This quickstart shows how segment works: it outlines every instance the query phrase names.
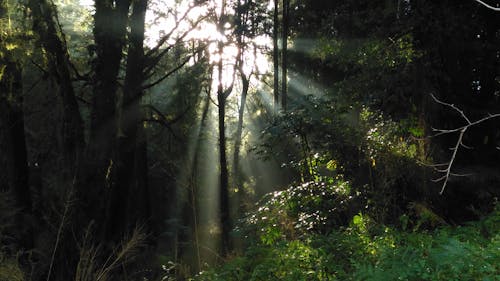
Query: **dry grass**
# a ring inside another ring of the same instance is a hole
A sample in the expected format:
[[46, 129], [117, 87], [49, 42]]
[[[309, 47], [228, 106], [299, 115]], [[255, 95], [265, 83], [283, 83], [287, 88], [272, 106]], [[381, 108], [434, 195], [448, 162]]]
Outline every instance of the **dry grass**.
[[2, 248], [0, 251], [0, 281], [24, 281], [24, 275], [16, 259], [8, 256], [4, 252], [4, 250], [11, 251], [16, 248], [12, 245], [14, 238], [10, 232], [14, 227], [14, 221], [20, 210], [16, 208], [13, 198], [9, 192], [0, 192], [0, 244]]
[[15, 259], [4, 257], [0, 252], [0, 281], [23, 281], [24, 279], [24, 275], [20, 268], [19, 269], [19, 265]]
[[80, 250], [80, 257], [74, 281], [107, 281], [116, 269], [121, 267], [127, 264], [134, 259], [139, 249], [140, 249], [145, 245], [146, 235], [140, 227], [136, 227], [130, 236], [124, 239], [120, 246], [119, 246], [102, 262], [99, 261], [102, 254], [102, 246], [96, 246], [91, 244], [89, 231], [87, 231], [84, 242]]

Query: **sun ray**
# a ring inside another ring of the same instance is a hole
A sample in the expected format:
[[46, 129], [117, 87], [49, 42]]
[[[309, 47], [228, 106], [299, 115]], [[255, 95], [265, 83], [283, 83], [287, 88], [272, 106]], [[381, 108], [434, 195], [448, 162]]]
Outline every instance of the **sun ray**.
[[[315, 82], [310, 78], [304, 76], [297, 72], [293, 72], [289, 70], [289, 79], [288, 83], [290, 88], [290, 92], [293, 93], [299, 94], [303, 96], [307, 95], [311, 95], [315, 97], [324, 97], [326, 93], [326, 88], [319, 84]], [[291, 76], [294, 79], [290, 79]]]

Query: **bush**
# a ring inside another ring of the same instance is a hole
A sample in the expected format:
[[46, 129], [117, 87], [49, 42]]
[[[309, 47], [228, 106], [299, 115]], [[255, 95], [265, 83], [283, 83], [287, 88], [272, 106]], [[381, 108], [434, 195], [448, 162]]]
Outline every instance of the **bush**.
[[258, 238], [258, 243], [262, 243], [268, 245], [272, 245], [285, 239], [292, 240], [301, 237], [310, 233], [326, 233], [338, 226], [346, 224], [351, 216], [350, 212], [354, 209], [351, 205], [353, 197], [351, 193], [349, 182], [345, 181], [340, 177], [324, 182], [309, 182], [293, 186], [285, 190], [271, 193], [266, 196], [258, 205], [257, 210], [250, 214], [243, 220], [243, 224], [240, 228], [248, 238]]
[[[480, 221], [457, 227], [442, 227], [431, 232], [425, 231], [403, 231], [377, 224], [367, 216], [360, 214], [354, 216], [349, 226], [323, 234], [304, 232], [302, 236], [293, 238], [283, 236], [269, 244], [262, 236], [269, 235], [264, 231], [260, 233], [261, 243], [256, 243], [249, 246], [244, 256], [234, 258], [222, 266], [202, 273], [194, 279], [199, 281], [236, 280], [262, 281], [267, 280], [287, 280], [291, 281], [306, 280], [430, 280], [500, 280], [500, 251], [500, 211], [498, 207], [491, 215]], [[268, 221], [273, 225], [278, 221]]]

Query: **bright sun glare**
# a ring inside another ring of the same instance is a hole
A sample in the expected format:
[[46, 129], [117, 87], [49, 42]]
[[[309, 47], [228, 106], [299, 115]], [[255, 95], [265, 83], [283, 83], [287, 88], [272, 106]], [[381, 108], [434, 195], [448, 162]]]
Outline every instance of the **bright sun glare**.
[[[176, 28], [175, 34], [180, 35], [191, 28], [191, 24], [201, 17], [208, 14], [209, 7], [219, 12], [222, 0], [212, 1], [211, 7], [203, 6], [194, 8], [190, 11], [185, 19], [176, 26], [176, 22], [189, 8], [193, 1], [159, 0], [154, 0], [150, 2], [148, 11], [146, 15], [147, 30], [146, 35], [147, 39], [146, 44], [151, 47], [156, 45], [159, 39], [165, 34], [170, 33], [172, 29]], [[232, 83], [235, 58], [238, 53], [238, 47], [233, 43], [228, 43], [228, 36], [231, 26], [227, 24], [224, 34], [220, 33], [215, 23], [206, 20], [201, 22], [186, 36], [185, 40], [203, 40], [210, 42], [208, 48], [211, 57], [210, 59], [212, 63], [218, 62], [221, 58], [223, 61], [223, 84], [226, 86]], [[265, 36], [261, 36], [254, 39], [248, 50], [244, 54], [244, 63], [243, 70], [247, 75], [253, 72], [265, 73], [269, 71], [269, 60], [262, 52], [258, 51], [254, 52], [253, 48], [261, 49], [270, 45], [270, 39]], [[222, 40], [225, 44], [222, 56], [222, 59], [219, 53], [217, 43]], [[169, 44], [173, 44], [176, 36], [172, 36]], [[218, 81], [214, 81], [214, 85], [218, 85]], [[254, 79], [254, 84], [259, 82]]]
[[[179, 36], [190, 29], [193, 22], [202, 17], [208, 13], [209, 8], [215, 8], [216, 12], [220, 10], [222, 0], [210, 1], [212, 7], [202, 6], [191, 9], [185, 18], [178, 23], [179, 20], [188, 10], [193, 1], [163, 0], [150, 0], [148, 4], [148, 9], [146, 15], [146, 39], [145, 44], [149, 47], [155, 47], [161, 38], [175, 29], [172, 37], [165, 43], [170, 44], [175, 44], [175, 38]], [[217, 42], [221, 40], [226, 43], [222, 54], [223, 66], [223, 84], [226, 86], [232, 83], [235, 58], [238, 53], [238, 49], [234, 43], [228, 43], [228, 34], [231, 26], [226, 26], [227, 30], [226, 34], [222, 34], [218, 31], [215, 23], [205, 20], [198, 23], [197, 27], [190, 31], [184, 39], [185, 41], [198, 40], [203, 40], [210, 42], [208, 48], [211, 58], [212, 63], [218, 62], [221, 59], [218, 51]], [[247, 75], [253, 72], [264, 73], [269, 72], [269, 60], [260, 50], [270, 46], [271, 40], [266, 36], [260, 36], [255, 38], [243, 55], [244, 64], [242, 69]], [[94, 4], [94, 0], [80, 0], [80, 4], [92, 10]], [[255, 78], [251, 81], [255, 85], [260, 85], [259, 81]], [[214, 82], [214, 86], [218, 84], [218, 80]], [[252, 49], [257, 47], [257, 51]], [[213, 77], [217, 80], [217, 75]]]

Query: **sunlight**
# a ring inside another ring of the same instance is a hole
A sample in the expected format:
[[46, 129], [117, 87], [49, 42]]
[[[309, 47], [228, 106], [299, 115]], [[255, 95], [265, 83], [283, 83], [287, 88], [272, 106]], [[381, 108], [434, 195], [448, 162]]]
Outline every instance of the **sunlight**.
[[[217, 165], [212, 165], [217, 162], [217, 157], [218, 153], [216, 139], [216, 123], [217, 119], [216, 114], [216, 110], [208, 100], [204, 99], [199, 105], [198, 111], [202, 114], [197, 119], [195, 125], [191, 128], [187, 145], [187, 154], [182, 165], [184, 168], [180, 170], [179, 178], [176, 183], [176, 187], [179, 205], [190, 207], [189, 214], [192, 220], [189, 226], [192, 230], [189, 235], [189, 241], [191, 250], [186, 252], [186, 259], [196, 260], [200, 271], [204, 264], [212, 264], [215, 258], [213, 253], [217, 251], [218, 240], [217, 238], [220, 233], [218, 218], [219, 186], [218, 169]], [[181, 212], [180, 214], [179, 220], [183, 220]]]
[[79, 0], [80, 5], [83, 6], [88, 7], [92, 7], [94, 4], [94, 0]]
[[[193, 29], [193, 24], [199, 19], [206, 16], [211, 11], [219, 11], [222, 0], [210, 2], [211, 6], [203, 5], [193, 7], [191, 1], [161, 0], [154, 0], [150, 2], [146, 16], [146, 45], [151, 48], [157, 45], [162, 37], [174, 31], [166, 43], [170, 45], [175, 44], [178, 37], [189, 31], [183, 40], [185, 42], [196, 40], [207, 42], [210, 56], [210, 62], [216, 64], [221, 58], [223, 62], [223, 79], [222, 83], [224, 87], [229, 87], [233, 82], [235, 67], [236, 56], [238, 55], [238, 48], [234, 42], [235, 38], [230, 38], [232, 26], [228, 23], [224, 26], [225, 30], [221, 33], [217, 28], [216, 23], [205, 20], [199, 22]], [[243, 56], [244, 63], [243, 67], [243, 72], [247, 75], [254, 73], [266, 73], [270, 70], [268, 57], [260, 50], [271, 47], [271, 39], [267, 36], [262, 35], [257, 37], [251, 42], [247, 42], [248, 46]], [[223, 55], [219, 55], [218, 42], [224, 42]], [[251, 85], [258, 86], [262, 85], [259, 80], [252, 77]], [[213, 84], [215, 90], [219, 82], [217, 78], [219, 75], [213, 75], [214, 79]], [[185, 13], [187, 18], [179, 22], [179, 21]]]
[[198, 207], [199, 229], [199, 246], [202, 260], [206, 263], [211, 264], [216, 258], [212, 253], [217, 249], [219, 241], [218, 237], [220, 234], [220, 227], [218, 218], [219, 202], [219, 186], [218, 165], [213, 164], [218, 162], [218, 147], [216, 138], [217, 126], [216, 108], [210, 105], [204, 130], [204, 135], [200, 134], [199, 143], [200, 141], [199, 154], [199, 162], [197, 167], [198, 183], [199, 183], [197, 197], [199, 208]]
[[[317, 97], [323, 97], [326, 93], [324, 87], [318, 83], [314, 82], [314, 80], [306, 77], [296, 72], [291, 72], [290, 70], [289, 77], [289, 87], [291, 92], [305, 96], [310, 95]], [[291, 76], [294, 79], [290, 79]]]
[[[237, 103], [241, 92], [241, 83], [235, 67], [239, 50], [234, 38], [231, 33], [233, 28], [230, 24], [226, 24], [223, 31], [218, 30], [216, 23], [205, 19], [193, 27], [193, 23], [208, 14], [211, 9], [217, 11], [216, 7], [201, 6], [196, 8], [190, 7], [190, 1], [160, 0], [151, 0], [146, 16], [146, 46], [152, 48], [156, 46], [164, 36], [171, 34], [170, 38], [165, 42], [166, 46], [185, 42], [202, 41], [207, 43], [207, 50], [210, 57], [209, 62], [214, 65], [211, 94], [216, 95], [219, 82], [217, 64], [222, 60], [222, 85], [226, 89], [234, 83], [234, 92], [229, 98]], [[190, 182], [190, 177], [194, 176], [195, 180], [197, 204], [197, 218], [198, 228], [194, 243], [198, 245], [198, 250], [202, 261], [210, 263], [214, 257], [212, 251], [217, 250], [221, 230], [218, 219], [219, 192], [217, 136], [217, 112], [216, 107], [210, 106], [205, 123], [195, 127], [189, 140], [188, 157], [185, 170], [181, 176], [180, 189]], [[259, 80], [258, 74], [267, 73], [270, 69], [269, 60], [264, 50], [270, 49], [272, 44], [270, 37], [261, 35], [255, 38], [250, 42], [246, 42], [248, 46], [244, 52], [242, 70], [247, 76], [251, 76], [252, 92], [265, 85]], [[270, 172], [280, 168], [275, 165], [265, 165], [263, 161], [247, 155], [242, 149], [242, 157], [249, 157], [255, 165], [244, 164], [243, 171], [258, 181], [263, 188], [262, 193], [269, 191], [273, 185], [273, 178], [277, 174]], [[253, 135], [253, 142], [262, 128], [255, 123], [252, 127], [255, 134], [247, 133], [246, 139]], [[228, 106], [227, 111], [227, 117], [237, 117], [237, 109]], [[272, 108], [271, 97], [268, 93], [265, 103], [267, 107]], [[181, 42], [176, 42], [177, 38], [189, 31]], [[220, 53], [219, 42], [224, 43], [223, 52]], [[215, 6], [220, 5], [220, 1], [215, 1]], [[180, 21], [185, 13], [187, 18]]]
[[248, 147], [252, 147], [261, 142], [261, 133], [265, 128], [266, 125], [256, 122], [257, 118], [252, 118], [259, 114], [255, 111], [252, 116], [247, 116], [246, 122], [247, 126], [247, 135], [243, 143], [246, 148], [242, 149], [241, 158], [246, 160], [244, 161], [240, 161], [241, 172], [249, 178], [252, 179], [251, 187], [253, 190], [255, 198], [259, 198], [265, 194], [276, 190], [276, 187], [284, 186], [290, 179], [289, 169], [282, 166], [279, 159], [273, 158], [266, 160], [262, 159], [256, 152], [248, 151]]
[[[228, 87], [232, 84], [235, 68], [236, 57], [238, 54], [238, 48], [235, 43], [234, 38], [230, 38], [232, 26], [228, 23], [224, 26], [225, 30], [222, 35], [219, 31], [215, 23], [205, 19], [199, 22], [198, 20], [208, 15], [210, 11], [219, 11], [222, 0], [214, 1], [209, 2], [209, 5], [201, 4], [197, 6], [191, 1], [167, 0], [151, 0], [148, 4], [148, 8], [146, 14], [146, 21], [145, 44], [148, 48], [155, 48], [165, 36], [170, 35], [166, 41], [164, 47], [180, 43], [182, 43], [177, 41], [179, 37], [184, 36], [181, 42], [202, 41], [207, 42], [210, 56], [210, 62], [216, 64], [221, 58], [223, 61], [223, 79], [222, 83], [224, 87]], [[260, 35], [247, 43], [247, 47], [243, 55], [243, 71], [248, 77], [251, 74], [263, 74], [270, 72], [270, 60], [263, 50], [270, 49], [272, 45], [271, 37], [264, 35]], [[90, 10], [94, 10], [94, 0], [79, 0], [79, 4]], [[262, 87], [262, 82], [253, 75], [251, 82], [252, 87]], [[223, 41], [224, 45], [222, 57], [219, 53], [217, 42]], [[219, 82], [217, 78], [219, 75], [213, 75], [214, 79], [213, 84], [215, 90]], [[197, 26], [193, 26], [197, 21]], [[237, 84], [239, 79], [234, 82]]]

